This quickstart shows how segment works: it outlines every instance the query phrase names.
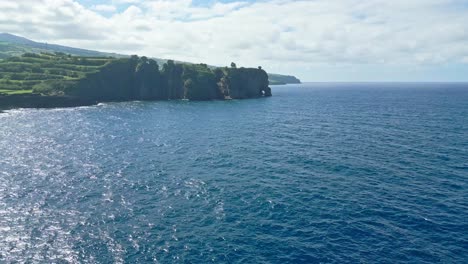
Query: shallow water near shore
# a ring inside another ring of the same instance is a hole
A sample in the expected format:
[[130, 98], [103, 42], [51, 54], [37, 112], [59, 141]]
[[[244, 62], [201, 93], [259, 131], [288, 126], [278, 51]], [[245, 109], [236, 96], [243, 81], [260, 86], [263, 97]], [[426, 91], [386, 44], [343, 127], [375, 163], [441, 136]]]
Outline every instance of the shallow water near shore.
[[10, 110], [0, 114], [0, 262], [115, 263], [371, 263], [379, 262], [463, 263], [468, 261], [468, 113], [468, 84], [442, 84], [309, 83], [300, 85], [273, 86], [273, 98], [204, 102], [171, 101], [111, 103], [79, 108]]

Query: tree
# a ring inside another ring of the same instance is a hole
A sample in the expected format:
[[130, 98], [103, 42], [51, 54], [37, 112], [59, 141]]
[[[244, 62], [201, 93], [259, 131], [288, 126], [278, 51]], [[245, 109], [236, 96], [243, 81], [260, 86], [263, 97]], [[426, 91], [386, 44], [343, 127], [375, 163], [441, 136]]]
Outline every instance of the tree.
[[258, 69], [261, 70], [262, 70], [262, 66], [258, 66]]
[[231, 68], [237, 68], [236, 64], [233, 62], [231, 64]]

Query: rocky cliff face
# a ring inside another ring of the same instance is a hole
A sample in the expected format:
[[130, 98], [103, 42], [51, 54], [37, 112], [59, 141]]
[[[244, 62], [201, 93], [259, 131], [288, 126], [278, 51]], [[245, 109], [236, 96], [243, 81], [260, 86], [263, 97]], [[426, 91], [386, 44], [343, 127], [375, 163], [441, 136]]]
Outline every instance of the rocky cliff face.
[[205, 100], [224, 99], [224, 96], [221, 95], [217, 84], [218, 81], [215, 73], [205, 65], [184, 65], [184, 71], [182, 77], [184, 84], [184, 98], [191, 100]]
[[133, 95], [136, 99], [145, 100], [153, 100], [165, 98], [164, 97], [159, 89], [153, 89], [154, 87], [158, 87], [162, 85], [162, 80], [158, 65], [155, 61], [143, 59], [137, 65], [135, 72], [133, 81], [135, 86], [134, 89], [135, 91]]
[[139, 58], [132, 57], [131, 59], [121, 59], [110, 62], [99, 71], [88, 75], [63, 91], [65, 95], [74, 96], [103, 101], [142, 100], [160, 100], [183, 99], [195, 100], [238, 99], [255, 98], [265, 96], [271, 96], [271, 90], [268, 86], [268, 75], [264, 70], [252, 68], [226, 68], [210, 69], [205, 64], [193, 65], [187, 65], [177, 64], [171, 61], [163, 65], [161, 72], [156, 62], [145, 57]]

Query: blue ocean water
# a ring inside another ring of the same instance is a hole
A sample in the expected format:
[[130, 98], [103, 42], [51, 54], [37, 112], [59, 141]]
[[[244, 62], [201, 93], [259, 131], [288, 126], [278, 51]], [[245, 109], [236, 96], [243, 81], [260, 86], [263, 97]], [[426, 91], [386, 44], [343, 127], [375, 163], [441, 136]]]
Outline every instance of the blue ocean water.
[[136, 102], [101, 104], [91, 107], [45, 110], [19, 109], [0, 114], [0, 263], [320, 263], [468, 263], [468, 84], [353, 84], [313, 83], [273, 87], [273, 98], [208, 102]]

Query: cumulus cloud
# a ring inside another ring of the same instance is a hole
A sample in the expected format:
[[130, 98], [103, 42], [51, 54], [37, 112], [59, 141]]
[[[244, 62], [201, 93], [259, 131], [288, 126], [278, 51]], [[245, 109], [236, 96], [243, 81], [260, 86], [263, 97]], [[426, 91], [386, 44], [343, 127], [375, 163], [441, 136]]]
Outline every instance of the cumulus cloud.
[[117, 11], [117, 10], [116, 6], [112, 5], [100, 4], [102, 5], [93, 5], [91, 9], [96, 10], [94, 11], [109, 12], [113, 12]]
[[264, 65], [276, 71], [305, 74], [305, 70], [334, 67], [346, 68], [375, 66], [385, 68], [403, 67], [412, 68], [422, 65], [433, 65], [467, 63], [468, 51], [468, 19], [466, 2], [462, 0], [350, 0], [346, 1], [338, 0], [268, 0], [251, 3], [242, 1], [227, 3], [215, 2], [199, 7], [190, 0], [113, 0], [86, 7], [83, 2], [71, 0], [21, 0], [14, 2], [0, 1], [0, 31], [14, 33], [37, 40], [94, 49], [131, 54], [136, 53], [150, 56], [225, 65], [235, 60], [239, 65], [253, 66]]

